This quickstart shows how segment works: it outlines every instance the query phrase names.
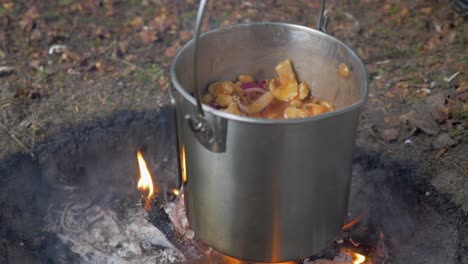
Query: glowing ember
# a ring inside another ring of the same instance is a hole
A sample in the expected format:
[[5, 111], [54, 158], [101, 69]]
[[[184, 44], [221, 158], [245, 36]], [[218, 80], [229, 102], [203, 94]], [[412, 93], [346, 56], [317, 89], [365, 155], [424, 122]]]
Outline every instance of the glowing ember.
[[143, 156], [140, 151], [137, 151], [137, 158], [139, 166], [139, 170], [140, 178], [138, 181], [138, 185], [137, 186], [141, 193], [142, 192], [145, 197], [146, 195], [145, 208], [147, 212], [151, 211], [151, 202], [154, 195], [154, 194], [158, 192], [158, 190], [153, 183], [153, 180]]
[[365, 213], [364, 213], [360, 215], [350, 222], [346, 224], [342, 227], [342, 231], [343, 230], [347, 229], [353, 226], [362, 220], [365, 215]]
[[360, 254], [356, 253], [352, 253], [351, 255], [353, 259], [353, 264], [359, 264], [363, 263], [366, 259], [366, 257]]

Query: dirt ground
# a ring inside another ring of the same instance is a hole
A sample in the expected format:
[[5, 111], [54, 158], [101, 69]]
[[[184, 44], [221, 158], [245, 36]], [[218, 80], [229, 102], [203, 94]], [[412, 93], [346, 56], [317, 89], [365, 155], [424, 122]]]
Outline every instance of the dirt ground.
[[[95, 0], [17, 1], [1, 0], [0, 5], [0, 160], [18, 152], [33, 152], [41, 144], [51, 139], [59, 132], [82, 123], [105, 118], [119, 111], [143, 111], [156, 110], [168, 103], [169, 66], [178, 49], [190, 39], [198, 1], [188, 0], [99, 1]], [[420, 168], [438, 191], [452, 195], [452, 199], [468, 213], [468, 75], [468, 53], [464, 43], [468, 40], [467, 15], [456, 13], [447, 1], [411, 0], [372, 0], [348, 1], [328, 0], [326, 10], [331, 20], [328, 30], [330, 34], [340, 39], [357, 51], [365, 63], [369, 73], [370, 87], [369, 101], [363, 114], [357, 144], [362, 147], [388, 153], [396, 159], [418, 161]], [[216, 0], [209, 3], [204, 30], [226, 25], [250, 21], [281, 21], [315, 27], [320, 1], [296, 0], [273, 0], [249, 1]]]

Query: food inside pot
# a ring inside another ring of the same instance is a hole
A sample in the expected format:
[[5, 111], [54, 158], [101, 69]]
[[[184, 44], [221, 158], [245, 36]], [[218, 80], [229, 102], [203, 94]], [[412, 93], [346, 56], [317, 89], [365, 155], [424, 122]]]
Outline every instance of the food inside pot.
[[207, 92], [203, 95], [202, 102], [217, 109], [230, 113], [244, 116], [260, 118], [281, 119], [301, 118], [313, 116], [329, 112], [334, 111], [332, 103], [312, 96], [310, 85], [304, 81], [299, 82], [293, 68], [291, 60], [288, 59], [276, 65], [275, 70], [278, 76], [272, 79], [260, 80], [255, 80], [250, 74], [243, 74], [239, 75], [236, 82], [226, 81], [215, 82], [209, 85]]

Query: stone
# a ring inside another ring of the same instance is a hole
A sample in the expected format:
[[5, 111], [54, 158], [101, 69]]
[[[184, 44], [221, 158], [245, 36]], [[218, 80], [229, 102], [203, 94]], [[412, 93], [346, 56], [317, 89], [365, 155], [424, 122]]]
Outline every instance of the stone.
[[399, 131], [393, 128], [389, 128], [391, 129], [386, 129], [381, 132], [382, 137], [385, 142], [390, 142], [395, 140], [398, 139], [399, 135]]
[[448, 148], [456, 144], [456, 142], [452, 139], [448, 133], [442, 133], [433, 141], [433, 145], [434, 149], [441, 149]]

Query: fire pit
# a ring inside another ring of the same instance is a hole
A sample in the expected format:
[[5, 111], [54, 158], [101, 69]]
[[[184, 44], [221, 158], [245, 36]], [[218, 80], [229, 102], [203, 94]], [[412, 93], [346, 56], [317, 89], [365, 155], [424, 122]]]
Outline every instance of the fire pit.
[[[211, 263], [241, 263], [240, 261], [223, 256], [202, 245], [197, 244], [197, 237], [189, 232], [184, 234], [177, 232], [173, 221], [183, 221], [183, 215], [173, 216], [178, 200], [165, 204], [168, 214], [158, 207], [165, 201], [173, 200], [172, 190], [178, 186], [172, 108], [165, 108], [160, 111], [147, 113], [119, 113], [109, 119], [83, 125], [64, 132], [37, 150], [33, 159], [28, 155], [17, 154], [0, 162], [0, 263]], [[300, 263], [357, 263], [362, 260], [353, 253], [366, 257], [365, 263], [466, 263], [468, 252], [468, 224], [464, 215], [446, 196], [438, 193], [418, 175], [417, 164], [406, 164], [392, 159], [386, 155], [368, 151], [365, 145], [357, 150], [354, 160], [353, 177], [348, 223], [343, 229], [342, 236], [318, 254], [295, 262]], [[142, 205], [137, 187], [138, 173], [137, 150], [141, 150], [159, 191], [153, 210], [148, 215]]]

